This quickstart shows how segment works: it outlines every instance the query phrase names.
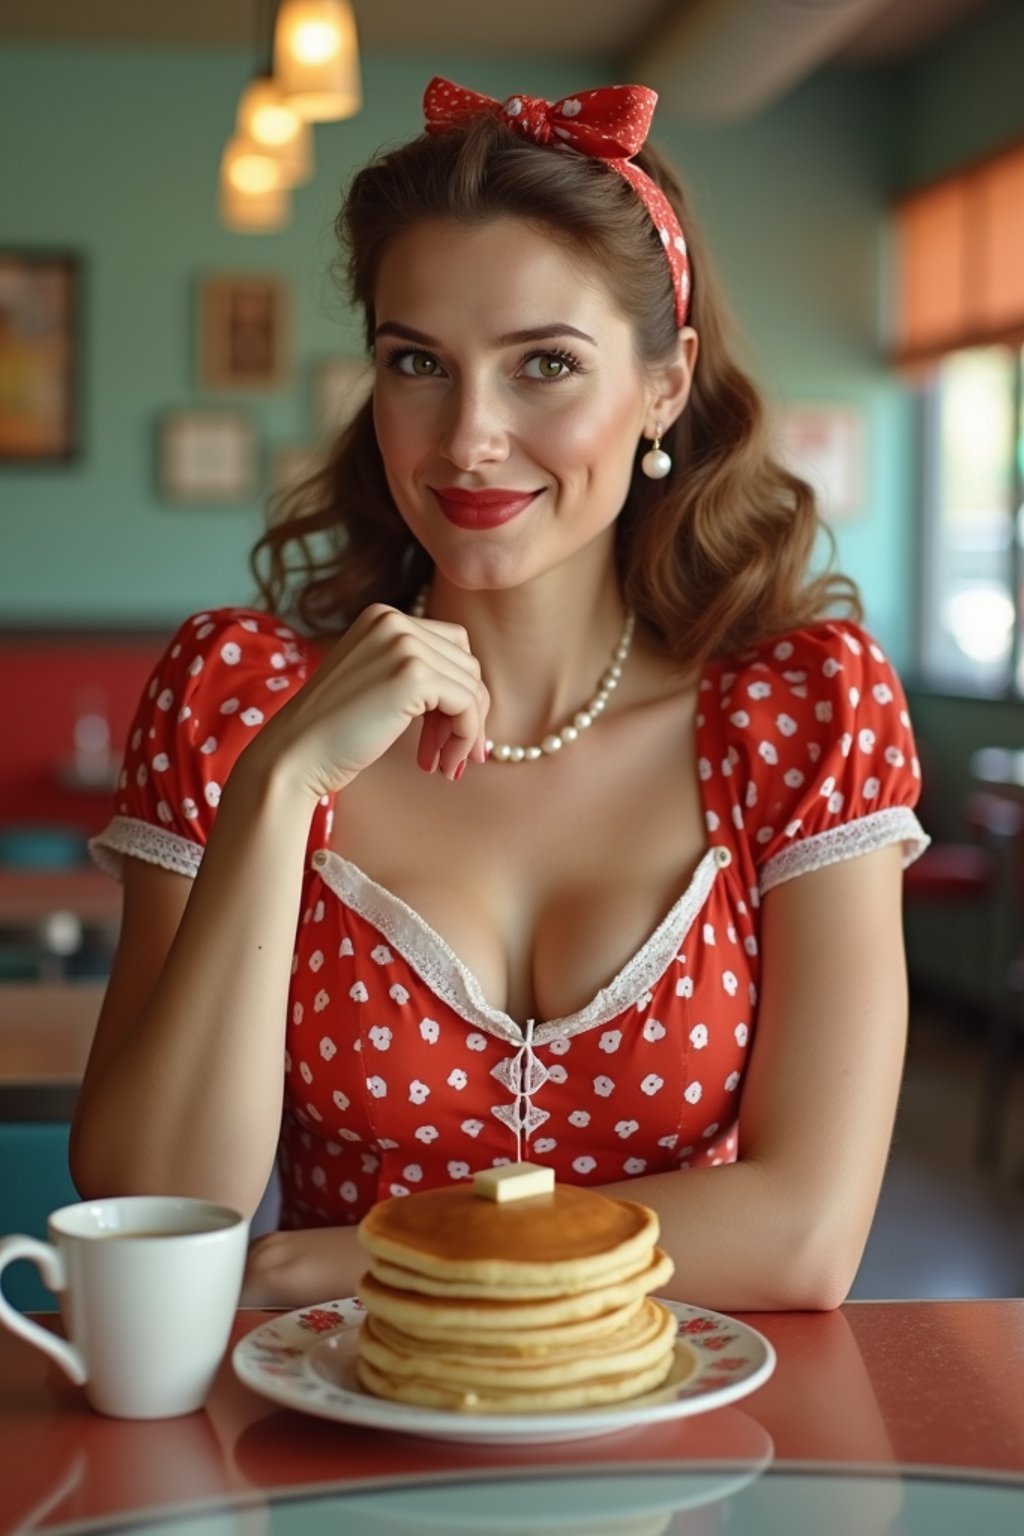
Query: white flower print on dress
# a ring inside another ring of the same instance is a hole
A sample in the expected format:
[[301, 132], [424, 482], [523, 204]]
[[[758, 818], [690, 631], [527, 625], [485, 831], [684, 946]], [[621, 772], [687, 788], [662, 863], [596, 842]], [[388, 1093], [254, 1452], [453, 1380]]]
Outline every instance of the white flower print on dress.
[[483, 1122], [475, 1118], [471, 1118], [463, 1121], [460, 1128], [466, 1134], [474, 1138], [478, 1136], [484, 1128]]
[[390, 1028], [386, 1026], [377, 1025], [371, 1027], [368, 1032], [369, 1041], [378, 1051], [385, 1052], [389, 1050], [393, 1038], [393, 1034]]
[[248, 727], [254, 728], [262, 724], [265, 718], [263, 712], [255, 707], [248, 707], [241, 713], [240, 718], [241, 722]]
[[698, 1103], [702, 1097], [703, 1093], [702, 1083], [695, 1081], [689, 1084], [684, 1091], [683, 1097], [689, 1104], [694, 1105]]
[[609, 1054], [617, 1052], [621, 1044], [622, 1038], [622, 1032], [619, 1030], [605, 1031], [601, 1036], [599, 1043], [600, 1050]]
[[649, 1017], [645, 1022], [642, 1030], [643, 1038], [649, 1042], [653, 1043], [665, 1037], [666, 1033], [665, 1026], [659, 1021]]
[[738, 979], [730, 969], [722, 973], [722, 983], [723, 987], [729, 996], [734, 996], [738, 990]]
[[408, 1187], [393, 1181], [389, 1187], [391, 1197], [398, 1198], [408, 1196], [410, 1192]]
[[343, 1113], [350, 1108], [350, 1100], [346, 1094], [340, 1090], [335, 1089], [332, 1095], [332, 1100], [336, 1108]]
[[550, 1054], [557, 1056], [564, 1056], [570, 1053], [572, 1043], [569, 1039], [563, 1038], [559, 1038], [550, 1041], [547, 1047]]
[[424, 1018], [420, 1021], [419, 1028], [419, 1033], [422, 1039], [429, 1044], [436, 1044], [440, 1036], [440, 1026], [436, 1021], [428, 1018]]
[[630, 1176], [636, 1176], [643, 1173], [646, 1170], [647, 1164], [645, 1159], [635, 1157], [631, 1157], [626, 1160], [623, 1165], [624, 1172]]
[[362, 981], [358, 981], [349, 989], [349, 997], [354, 1001], [361, 1003], [368, 1001], [369, 995], [368, 991], [365, 985]]
[[387, 1085], [384, 1079], [379, 1076], [373, 1075], [366, 1078], [366, 1085], [368, 1090], [373, 1097], [379, 1099], [387, 1096]]
[[420, 1080], [414, 1080], [410, 1083], [409, 1092], [409, 1101], [418, 1105], [423, 1103], [429, 1097], [430, 1089], [428, 1085]]
[[865, 780], [862, 791], [864, 798], [869, 800], [877, 798], [881, 787], [880, 780], [875, 776], [870, 776]]
[[678, 978], [676, 983], [675, 990], [677, 996], [685, 998], [689, 998], [693, 996], [694, 990], [694, 983], [692, 978], [688, 977]]
[[591, 1121], [591, 1114], [587, 1111], [578, 1109], [571, 1112], [568, 1117], [568, 1121], [576, 1128], [582, 1129], [588, 1127]]
[[692, 1028], [690, 1032], [690, 1040], [695, 1049], [701, 1050], [707, 1047], [709, 1037], [707, 1027], [704, 1023], [699, 1023]]
[[371, 1175], [377, 1172], [380, 1166], [380, 1159], [373, 1152], [362, 1152], [360, 1159], [361, 1170], [364, 1174]]
[[614, 1127], [615, 1132], [621, 1139], [627, 1139], [634, 1134], [640, 1129], [639, 1122], [635, 1120], [624, 1120], [616, 1123]]
[[468, 1178], [471, 1173], [471, 1168], [469, 1164], [463, 1161], [453, 1160], [447, 1163], [447, 1172], [450, 1178], [454, 1181]]
[[595, 1159], [590, 1156], [582, 1156], [575, 1159], [572, 1164], [574, 1171], [582, 1175], [586, 1175], [594, 1171], [597, 1165]]
[[389, 997], [400, 1006], [404, 1006], [409, 1000], [410, 995], [406, 988], [400, 984], [396, 983], [389, 988]]
[[306, 1061], [299, 1062], [299, 1073], [304, 1082], [308, 1085], [312, 1083], [313, 1078], [313, 1074]]
[[326, 1061], [332, 1060], [337, 1053], [337, 1048], [336, 1044], [330, 1037], [324, 1036], [321, 1040], [319, 1046], [320, 1056]]
[[566, 1068], [560, 1064], [552, 1064], [547, 1070], [547, 1081], [560, 1085], [565, 1083], [568, 1079], [568, 1073]]
[[324, 953], [319, 949], [312, 952], [309, 958], [308, 963], [309, 969], [314, 972], [318, 972], [322, 967], [324, 963]]
[[225, 663], [232, 666], [237, 665], [241, 660], [242, 654], [240, 646], [236, 642], [228, 641], [221, 647], [220, 656]]
[[797, 722], [789, 715], [785, 713], [780, 713], [776, 719], [776, 727], [783, 736], [790, 737], [795, 735], [798, 729]]
[[394, 957], [390, 949], [385, 945], [376, 945], [371, 952], [371, 957], [375, 963], [381, 966], [393, 963]]
[[549, 1154], [557, 1149], [557, 1142], [554, 1138], [548, 1137], [540, 1137], [531, 1143], [532, 1150], [538, 1154], [543, 1156]]
[[734, 1037], [737, 1043], [741, 1048], [747, 1045], [749, 1037], [749, 1030], [748, 1026], [744, 1021], [735, 1026], [734, 1032]]
[[647, 1096], [652, 1097], [658, 1093], [664, 1086], [664, 1082], [663, 1078], [656, 1074], [652, 1073], [647, 1075], [641, 1082], [639, 1086], [642, 1092]]
[[740, 1079], [740, 1074], [734, 1070], [726, 1079], [724, 1085], [727, 1092], [734, 1092], [739, 1085]]
[[481, 1052], [487, 1049], [487, 1041], [485, 1036], [479, 1033], [472, 1033], [466, 1037], [465, 1043], [467, 1048], [475, 1052]]
[[447, 1084], [458, 1091], [464, 1090], [468, 1083], [468, 1075], [463, 1069], [455, 1068], [449, 1074], [447, 1078]]
[[404, 1178], [410, 1183], [417, 1183], [422, 1181], [423, 1175], [423, 1171], [421, 1166], [417, 1164], [410, 1164], [402, 1169]]
[[350, 938], [346, 937], [341, 940], [338, 952], [339, 957], [350, 957], [354, 956], [354, 948]]
[[599, 1076], [593, 1080], [593, 1089], [596, 1095], [603, 1097], [608, 1097], [614, 1092], [615, 1086], [614, 1082], [606, 1076]]
[[357, 1185], [351, 1181], [344, 1181], [339, 1187], [338, 1193], [341, 1199], [348, 1204], [355, 1204], [359, 1198], [359, 1191]]

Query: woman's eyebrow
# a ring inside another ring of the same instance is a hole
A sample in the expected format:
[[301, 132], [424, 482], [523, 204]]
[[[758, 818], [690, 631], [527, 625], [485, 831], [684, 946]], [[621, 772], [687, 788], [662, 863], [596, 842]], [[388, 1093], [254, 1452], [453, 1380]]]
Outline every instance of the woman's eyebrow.
[[[592, 345], [596, 345], [594, 338], [576, 327], [563, 323], [554, 323], [507, 333], [496, 338], [493, 345], [502, 347], [568, 336], [575, 337]], [[398, 322], [385, 321], [375, 328], [375, 338], [390, 336], [411, 340], [427, 347], [435, 348], [441, 345], [438, 340], [414, 328]]]

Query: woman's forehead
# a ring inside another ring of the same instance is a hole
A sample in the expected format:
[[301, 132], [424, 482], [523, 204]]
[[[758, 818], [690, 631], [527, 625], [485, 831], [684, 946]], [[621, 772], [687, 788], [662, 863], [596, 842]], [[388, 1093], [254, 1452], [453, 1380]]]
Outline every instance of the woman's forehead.
[[592, 325], [608, 321], [618, 311], [595, 257], [580, 244], [526, 220], [507, 216], [469, 225], [445, 218], [419, 222], [392, 238], [383, 253], [374, 289], [377, 323], [410, 317], [385, 313], [394, 306], [468, 315], [478, 312], [496, 323], [503, 316], [529, 311], [534, 319], [553, 306], [560, 311], [556, 317], [577, 324], [586, 316]]

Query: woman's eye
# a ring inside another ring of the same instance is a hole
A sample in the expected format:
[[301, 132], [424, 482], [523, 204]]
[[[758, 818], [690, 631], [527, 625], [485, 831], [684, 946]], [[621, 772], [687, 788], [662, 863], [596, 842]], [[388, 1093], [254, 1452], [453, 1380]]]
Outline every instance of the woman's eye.
[[534, 354], [526, 360], [523, 369], [525, 377], [547, 381], [557, 380], [567, 376], [575, 371], [571, 359], [555, 353]]
[[400, 372], [409, 376], [424, 378], [433, 377], [440, 373], [440, 366], [437, 360], [429, 353], [418, 351], [408, 351], [399, 355], [395, 360], [393, 365]]

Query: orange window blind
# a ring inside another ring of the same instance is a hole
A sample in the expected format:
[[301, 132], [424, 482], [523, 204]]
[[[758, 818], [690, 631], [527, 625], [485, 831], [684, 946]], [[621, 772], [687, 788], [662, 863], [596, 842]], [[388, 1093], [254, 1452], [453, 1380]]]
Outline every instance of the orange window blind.
[[1024, 144], [901, 199], [894, 210], [895, 274], [892, 348], [897, 361], [914, 362], [932, 360], [959, 348], [991, 342], [1019, 340], [1024, 334], [1024, 149]]

